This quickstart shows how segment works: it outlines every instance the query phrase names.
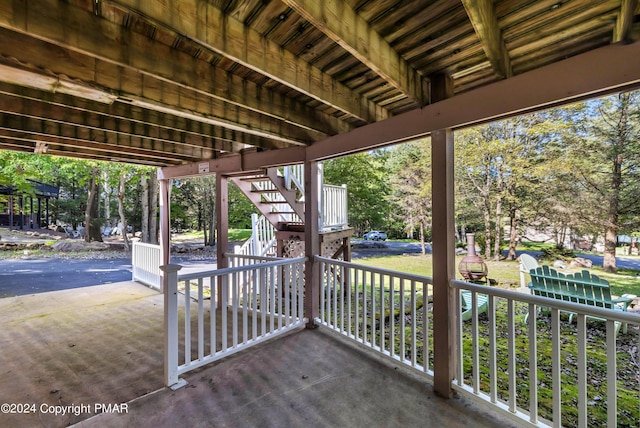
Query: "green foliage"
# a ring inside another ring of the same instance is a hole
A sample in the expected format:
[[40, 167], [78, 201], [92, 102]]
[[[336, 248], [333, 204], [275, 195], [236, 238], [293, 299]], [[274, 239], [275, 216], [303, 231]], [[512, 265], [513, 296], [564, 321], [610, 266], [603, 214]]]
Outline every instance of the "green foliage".
[[360, 236], [365, 232], [372, 229], [385, 229], [387, 216], [389, 212], [389, 208], [386, 198], [389, 192], [385, 162], [386, 154], [382, 152], [371, 152], [352, 155], [324, 162], [324, 184], [339, 185], [346, 184], [348, 195], [348, 213], [349, 223], [355, 230], [356, 236]]
[[398, 236], [414, 236], [415, 231], [422, 240], [428, 240], [430, 236], [432, 209], [431, 160], [431, 149], [429, 140], [419, 140], [417, 141], [396, 146], [391, 149], [387, 160], [387, 166], [390, 176], [389, 180], [391, 189], [391, 193], [388, 197], [391, 209], [389, 216], [395, 224], [403, 226]]
[[546, 247], [541, 250], [541, 259], [546, 261], [563, 260], [569, 260], [575, 257], [575, 253], [573, 250], [565, 248], [561, 246], [554, 246], [550, 247]]

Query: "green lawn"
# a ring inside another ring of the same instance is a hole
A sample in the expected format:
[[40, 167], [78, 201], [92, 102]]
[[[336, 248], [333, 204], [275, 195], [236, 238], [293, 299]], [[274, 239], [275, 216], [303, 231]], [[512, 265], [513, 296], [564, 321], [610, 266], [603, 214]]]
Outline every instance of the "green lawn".
[[[406, 273], [432, 277], [432, 255], [401, 255], [396, 256], [376, 257], [352, 260], [354, 263], [374, 267], [399, 271]], [[615, 274], [604, 272], [601, 267], [594, 266], [590, 271], [609, 281], [614, 295], [633, 294], [640, 296], [640, 278], [635, 276], [640, 272], [627, 269], [621, 269]], [[519, 287], [519, 263], [515, 261], [490, 261], [486, 261], [488, 266], [489, 278], [498, 285], [506, 288], [511, 287]], [[567, 273], [578, 272], [579, 268], [571, 268], [561, 271]], [[456, 266], [463, 257], [459, 255], [456, 259]], [[459, 273], [457, 277], [461, 279]]]
[[[640, 416], [640, 385], [638, 381], [640, 374], [640, 354], [637, 349], [638, 327], [630, 327], [628, 333], [620, 332], [617, 337], [618, 425], [626, 427], [636, 426]], [[606, 426], [606, 406], [601, 398], [606, 396], [606, 369], [607, 361], [605, 332], [601, 322], [590, 320], [588, 324], [587, 346], [589, 379], [588, 391], [589, 409], [589, 426]], [[577, 345], [575, 320], [571, 325], [564, 315], [561, 322], [562, 346], [562, 419], [564, 426], [576, 426], [578, 421], [576, 380], [577, 376]], [[551, 363], [552, 350], [550, 316], [543, 313], [537, 317], [537, 339], [538, 407], [540, 416], [548, 419], [552, 418]], [[516, 354], [518, 375], [517, 390], [518, 406], [529, 408], [529, 352], [528, 325], [523, 322], [528, 310], [525, 304], [516, 304]], [[404, 255], [358, 259], [353, 263], [430, 277], [432, 273], [432, 255]], [[640, 295], [640, 280], [636, 279], [636, 271], [621, 270], [616, 274], [603, 273], [602, 268], [595, 267], [590, 270], [610, 281], [614, 294], [620, 295], [626, 293]], [[519, 263], [514, 261], [488, 261], [489, 277], [502, 287], [519, 287]], [[482, 389], [488, 392], [489, 384], [489, 327], [486, 313], [479, 316], [480, 381]], [[506, 358], [508, 341], [503, 328], [499, 327], [496, 342], [498, 361], [498, 396], [506, 399], [508, 362]], [[471, 323], [464, 323], [463, 339], [464, 343], [464, 359], [463, 364], [466, 382], [470, 382], [472, 373], [472, 357]], [[497, 298], [497, 325], [506, 326], [506, 301]]]

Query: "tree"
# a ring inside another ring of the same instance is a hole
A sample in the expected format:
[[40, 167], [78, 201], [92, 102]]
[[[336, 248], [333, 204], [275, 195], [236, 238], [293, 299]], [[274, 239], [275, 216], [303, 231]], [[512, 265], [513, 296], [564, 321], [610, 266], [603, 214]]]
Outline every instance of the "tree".
[[103, 242], [102, 235], [100, 228], [99, 209], [99, 189], [98, 178], [100, 175], [100, 169], [96, 164], [92, 168], [92, 173], [89, 182], [86, 207], [85, 212], [85, 241], [88, 242], [94, 241]]
[[394, 147], [390, 152], [387, 164], [391, 175], [389, 180], [391, 189], [389, 200], [396, 208], [391, 211], [391, 215], [403, 223], [406, 235], [413, 235], [414, 230], [417, 229], [421, 245], [422, 253], [426, 254], [426, 236], [430, 235], [432, 214], [431, 157], [430, 142], [426, 140], [420, 140]]
[[355, 234], [359, 236], [371, 229], [384, 229], [388, 221], [389, 207], [387, 200], [389, 189], [387, 179], [388, 174], [385, 168], [386, 153], [382, 151], [350, 155], [324, 162], [324, 180], [325, 184], [339, 185], [346, 184], [348, 197], [348, 215], [349, 223], [355, 230]]
[[566, 140], [570, 170], [579, 190], [580, 205], [584, 220], [593, 226], [602, 225], [605, 239], [605, 247], [603, 267], [605, 271], [613, 272], [617, 270], [615, 255], [617, 236], [621, 230], [630, 228], [639, 224], [637, 211], [640, 201], [640, 92], [636, 91], [612, 96], [587, 102], [581, 118], [574, 123], [576, 137]]

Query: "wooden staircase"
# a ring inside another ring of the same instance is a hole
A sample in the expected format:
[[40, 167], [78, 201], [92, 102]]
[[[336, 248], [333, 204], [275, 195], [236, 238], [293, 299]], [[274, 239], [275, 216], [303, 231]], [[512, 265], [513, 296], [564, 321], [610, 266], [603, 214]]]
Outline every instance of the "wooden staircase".
[[301, 185], [299, 177], [291, 177], [278, 171], [278, 168], [268, 168], [261, 174], [242, 177], [231, 177], [232, 181], [251, 202], [257, 207], [260, 212], [273, 226], [278, 231], [286, 230], [294, 224], [299, 228], [304, 225], [304, 190]]
[[[304, 234], [304, 174], [302, 164], [277, 168], [269, 168], [249, 176], [230, 176], [229, 178], [258, 209], [262, 216], [258, 218], [252, 218], [252, 236], [236, 253], [255, 256], [271, 255], [274, 251], [280, 256], [286, 252], [284, 243], [300, 239]], [[329, 239], [340, 240], [351, 235], [352, 231], [347, 224], [347, 190], [345, 186], [324, 185], [322, 178], [322, 169], [319, 170], [322, 187], [318, 203], [321, 241], [325, 238]], [[349, 244], [342, 243], [342, 249]]]

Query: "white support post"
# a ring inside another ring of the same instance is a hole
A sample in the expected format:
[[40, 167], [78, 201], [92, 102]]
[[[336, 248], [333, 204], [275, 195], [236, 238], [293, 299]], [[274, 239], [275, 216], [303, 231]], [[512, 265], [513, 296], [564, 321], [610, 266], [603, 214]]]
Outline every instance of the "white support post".
[[175, 390], [185, 385], [185, 381], [178, 378], [178, 295], [177, 285], [178, 283], [177, 275], [182, 266], [169, 264], [160, 267], [163, 273], [164, 317], [164, 377], [165, 385]]
[[[159, 195], [160, 215], [160, 236], [161, 258], [160, 265], [168, 265], [170, 262], [170, 202], [171, 184], [170, 180], [164, 179], [160, 179], [161, 171], [163, 170], [159, 170], [158, 174], [160, 189]], [[164, 281], [161, 282], [161, 287], [164, 287]]]

